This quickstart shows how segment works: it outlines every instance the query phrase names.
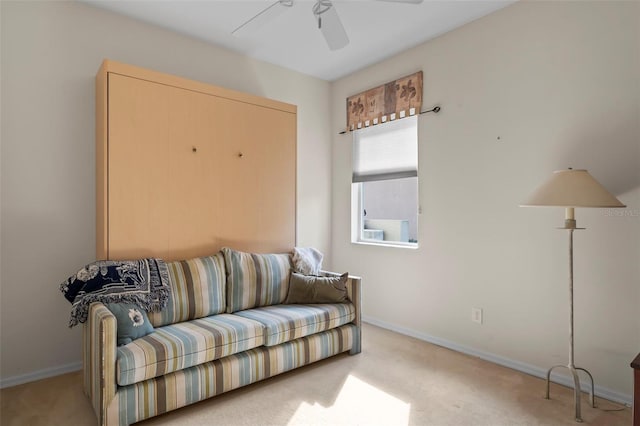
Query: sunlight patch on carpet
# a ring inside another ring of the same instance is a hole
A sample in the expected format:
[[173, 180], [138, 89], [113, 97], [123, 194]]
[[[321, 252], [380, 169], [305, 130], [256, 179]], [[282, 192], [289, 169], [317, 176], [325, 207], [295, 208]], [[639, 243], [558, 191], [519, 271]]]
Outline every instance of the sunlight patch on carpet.
[[333, 405], [328, 407], [324, 407], [318, 403], [310, 404], [306, 402], [302, 402], [288, 423], [290, 426], [302, 424], [307, 425], [394, 425], [401, 426], [409, 423], [411, 405], [349, 374]]

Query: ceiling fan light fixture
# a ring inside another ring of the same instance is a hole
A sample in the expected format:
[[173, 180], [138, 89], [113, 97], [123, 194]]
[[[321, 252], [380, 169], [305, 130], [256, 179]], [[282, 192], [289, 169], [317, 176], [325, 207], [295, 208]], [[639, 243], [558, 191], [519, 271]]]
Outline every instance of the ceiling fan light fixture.
[[330, 0], [318, 0], [314, 5], [312, 10], [314, 14], [319, 20], [321, 15], [325, 13], [334, 6]]

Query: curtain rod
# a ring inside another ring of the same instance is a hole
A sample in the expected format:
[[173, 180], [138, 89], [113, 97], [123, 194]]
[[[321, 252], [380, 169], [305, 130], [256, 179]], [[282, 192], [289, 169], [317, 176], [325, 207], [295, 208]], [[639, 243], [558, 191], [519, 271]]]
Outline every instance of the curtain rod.
[[[418, 115], [420, 115], [432, 112], [435, 113], [437, 113], [442, 110], [440, 106], [436, 106], [430, 110], [421, 111]], [[338, 134], [342, 135], [347, 133], [347, 130], [344, 130], [338, 133]]]

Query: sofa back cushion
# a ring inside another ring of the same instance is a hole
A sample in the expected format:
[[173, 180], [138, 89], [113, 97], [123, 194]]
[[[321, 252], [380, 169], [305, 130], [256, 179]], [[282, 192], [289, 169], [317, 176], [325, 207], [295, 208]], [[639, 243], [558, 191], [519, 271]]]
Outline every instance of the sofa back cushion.
[[289, 277], [292, 265], [290, 254], [257, 254], [240, 252], [229, 248], [222, 248], [225, 259], [227, 278], [227, 314], [256, 307], [273, 305], [283, 303], [287, 296]]
[[157, 327], [212, 315], [224, 312], [226, 308], [226, 280], [224, 256], [220, 253], [210, 256], [179, 261], [167, 262], [169, 272], [170, 290], [169, 300], [166, 307], [161, 312], [149, 312], [149, 319], [153, 326]]

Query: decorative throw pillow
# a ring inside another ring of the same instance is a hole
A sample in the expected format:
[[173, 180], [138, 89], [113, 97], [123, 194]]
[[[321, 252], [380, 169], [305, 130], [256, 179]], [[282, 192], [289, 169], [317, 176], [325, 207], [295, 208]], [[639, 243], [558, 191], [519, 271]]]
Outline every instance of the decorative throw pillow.
[[227, 279], [227, 314], [255, 307], [274, 305], [283, 303], [286, 298], [288, 291], [289, 276], [291, 269], [291, 256], [287, 254], [261, 254], [240, 252], [229, 248], [222, 249], [225, 260]]
[[149, 320], [154, 327], [162, 326], [223, 313], [226, 308], [226, 287], [225, 264], [222, 252], [213, 255], [185, 260], [170, 261], [166, 263], [168, 271], [170, 292], [167, 305], [162, 311], [156, 312], [148, 311]]
[[105, 306], [113, 313], [116, 318], [117, 326], [117, 346], [125, 345], [136, 339], [147, 335], [155, 330], [149, 321], [147, 313], [136, 305], [127, 303], [109, 303]]
[[347, 291], [346, 284], [348, 277], [348, 273], [345, 273], [338, 277], [328, 277], [306, 276], [292, 271], [290, 278], [288, 295], [285, 304], [292, 304], [336, 303], [342, 303], [347, 301]]
[[319, 275], [322, 267], [323, 255], [321, 252], [314, 248], [295, 247], [292, 256], [294, 270], [299, 273], [306, 275]]

